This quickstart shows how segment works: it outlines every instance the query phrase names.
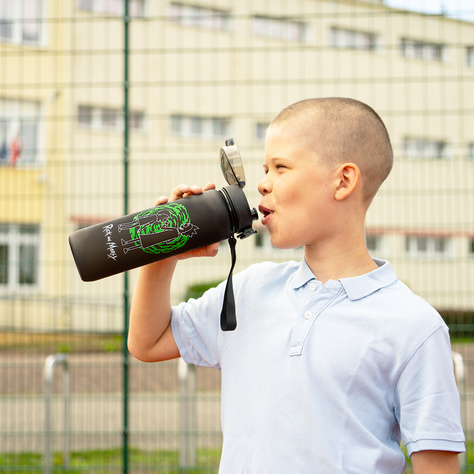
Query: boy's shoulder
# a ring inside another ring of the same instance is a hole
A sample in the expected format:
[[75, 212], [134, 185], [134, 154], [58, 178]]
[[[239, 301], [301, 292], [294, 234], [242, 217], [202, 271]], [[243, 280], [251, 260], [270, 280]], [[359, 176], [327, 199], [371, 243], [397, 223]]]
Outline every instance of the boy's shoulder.
[[370, 308], [381, 315], [383, 313], [383, 319], [389, 328], [392, 321], [394, 326], [403, 327], [407, 333], [413, 334], [416, 331], [422, 333], [430, 333], [442, 327], [446, 328], [446, 324], [439, 313], [429, 302], [419, 295], [415, 293], [401, 280], [398, 279], [390, 285], [381, 289], [371, 297]]

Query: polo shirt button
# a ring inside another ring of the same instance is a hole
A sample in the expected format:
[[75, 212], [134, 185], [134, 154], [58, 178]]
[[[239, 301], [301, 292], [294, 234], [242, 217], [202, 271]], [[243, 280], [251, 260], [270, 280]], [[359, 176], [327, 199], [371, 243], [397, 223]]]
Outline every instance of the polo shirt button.
[[312, 312], [310, 311], [306, 311], [304, 314], [305, 319], [307, 319], [307, 320], [311, 318], [312, 316]]
[[310, 283], [309, 288], [310, 291], [314, 292], [317, 288], [317, 287], [316, 283], [312, 282], [314, 283]]

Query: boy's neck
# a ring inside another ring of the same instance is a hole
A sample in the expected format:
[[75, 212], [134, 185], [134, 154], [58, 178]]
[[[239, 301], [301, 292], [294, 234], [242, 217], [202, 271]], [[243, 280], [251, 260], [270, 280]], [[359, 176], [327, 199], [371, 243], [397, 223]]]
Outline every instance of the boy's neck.
[[365, 242], [354, 243], [354, 245], [348, 245], [332, 247], [328, 245], [319, 248], [309, 247], [305, 247], [305, 261], [318, 280], [324, 284], [329, 280], [337, 281], [341, 278], [346, 278], [358, 276], [368, 273], [378, 268], [377, 264], [373, 260], [366, 249]]

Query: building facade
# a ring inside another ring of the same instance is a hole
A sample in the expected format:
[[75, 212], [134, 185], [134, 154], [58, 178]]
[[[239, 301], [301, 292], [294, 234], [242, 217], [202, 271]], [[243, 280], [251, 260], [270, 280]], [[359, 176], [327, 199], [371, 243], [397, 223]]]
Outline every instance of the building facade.
[[[241, 151], [247, 175], [246, 195], [252, 207], [258, 204], [257, 182], [262, 178], [263, 142], [267, 124], [284, 106], [306, 97], [345, 96], [362, 100], [377, 110], [389, 129], [395, 152], [394, 170], [372, 205], [367, 220], [367, 243], [372, 255], [389, 259], [402, 280], [441, 311], [473, 312], [474, 306], [474, 55], [474, 23], [390, 8], [381, 2], [310, 0], [252, 0], [201, 0], [185, 1], [129, 0], [129, 17], [124, 22], [121, 0], [31, 0], [16, 2], [0, 1], [0, 327], [39, 330], [80, 330], [117, 331], [122, 327], [123, 279], [120, 275], [88, 284], [79, 279], [68, 247], [67, 236], [79, 228], [153, 206], [156, 196], [167, 195], [176, 184], [213, 182], [224, 187], [217, 155], [226, 138], [233, 137]], [[173, 288], [174, 303], [180, 300], [191, 284], [225, 279], [230, 266], [230, 255], [224, 243], [218, 258], [192, 261], [179, 266]], [[256, 222], [257, 235], [237, 244], [238, 270], [256, 261], [302, 259], [301, 249], [283, 251], [272, 248], [266, 230]], [[128, 116], [124, 119], [124, 89], [128, 89]], [[132, 288], [137, 271], [131, 271]]]

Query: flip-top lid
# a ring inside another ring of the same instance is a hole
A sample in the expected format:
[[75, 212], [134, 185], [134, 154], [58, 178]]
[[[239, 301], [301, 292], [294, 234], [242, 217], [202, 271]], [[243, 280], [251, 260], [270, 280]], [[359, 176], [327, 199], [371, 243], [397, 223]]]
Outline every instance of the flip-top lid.
[[237, 185], [242, 189], [245, 185], [245, 177], [243, 165], [239, 150], [235, 144], [233, 138], [230, 138], [225, 141], [225, 146], [221, 147], [220, 152], [220, 157], [221, 167], [224, 177], [229, 185]]

